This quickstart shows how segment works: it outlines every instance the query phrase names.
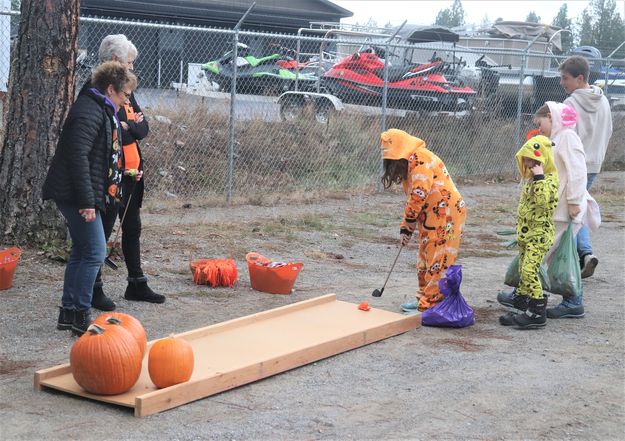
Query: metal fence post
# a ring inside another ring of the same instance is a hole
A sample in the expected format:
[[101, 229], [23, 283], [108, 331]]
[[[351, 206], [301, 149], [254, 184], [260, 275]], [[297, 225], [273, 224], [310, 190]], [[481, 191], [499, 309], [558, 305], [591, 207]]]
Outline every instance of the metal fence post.
[[[395, 31], [387, 41], [385, 47], [385, 52], [383, 74], [382, 108], [381, 115], [381, 132], [386, 131], [386, 125], [388, 90], [388, 62], [390, 50], [390, 44], [395, 37], [406, 24], [408, 20], [405, 20]], [[383, 160], [381, 156], [381, 149], [380, 152], [380, 176], [384, 173], [383, 164]], [[376, 188], [378, 192], [382, 190], [380, 180], [376, 180]]]
[[233, 76], [230, 87], [231, 87], [230, 94], [229, 135], [227, 173], [226, 194], [226, 202], [231, 203], [232, 193], [233, 169], [234, 153], [235, 131], [235, 114], [236, 92], [237, 66], [238, 48], [239, 32], [236, 28], [233, 39]]
[[[381, 121], [381, 132], [386, 131], [386, 121], [388, 89], [388, 56], [390, 48], [388, 42], [385, 47], [385, 59], [383, 71], [383, 83], [382, 98]], [[384, 173], [382, 154], [380, 148], [380, 164], [379, 171], [380, 176]], [[381, 181], [377, 178], [376, 189], [379, 193], [382, 190]]]
[[183, 79], [183, 59], [180, 59], [180, 63], [179, 80], [179, 85], [180, 89], [182, 87]]
[[162, 64], [161, 57], [159, 56], [158, 60], [158, 64], [157, 81], [157, 88], [160, 89], [161, 87], [161, 72]]
[[254, 7], [257, 2], [253, 2], [234, 28], [235, 32], [233, 38], [234, 45], [233, 50], [233, 77], [231, 83], [231, 92], [230, 96], [231, 100], [230, 105], [230, 128], [229, 135], [228, 158], [226, 193], [226, 199], [227, 203], [231, 203], [232, 195], [233, 169], [235, 134], [235, 115], [236, 93], [237, 67], [239, 32], [240, 27], [245, 19]]
[[517, 102], [517, 108], [515, 122], [515, 142], [521, 142], [521, 118], [523, 101], [524, 89], [524, 80], [525, 64], [527, 60], [527, 51], [530, 49], [526, 49], [523, 53], [521, 62], [520, 71], [519, 89], [518, 93]]

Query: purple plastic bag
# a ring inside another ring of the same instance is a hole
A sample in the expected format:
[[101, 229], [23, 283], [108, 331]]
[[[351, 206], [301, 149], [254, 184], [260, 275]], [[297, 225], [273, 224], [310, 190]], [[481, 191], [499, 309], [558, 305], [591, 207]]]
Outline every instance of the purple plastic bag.
[[468, 305], [460, 292], [460, 286], [462, 278], [462, 265], [452, 265], [447, 270], [444, 277], [439, 282], [439, 288], [444, 297], [438, 304], [422, 313], [422, 325], [426, 326], [449, 327], [454, 327], [458, 328], [470, 326], [475, 323], [475, 317], [472, 308]]

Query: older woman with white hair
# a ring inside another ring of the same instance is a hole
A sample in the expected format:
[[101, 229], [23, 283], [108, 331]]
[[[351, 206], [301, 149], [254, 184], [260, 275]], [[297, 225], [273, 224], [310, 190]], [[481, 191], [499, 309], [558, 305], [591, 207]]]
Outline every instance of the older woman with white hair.
[[[140, 210], [144, 193], [143, 164], [139, 142], [148, 135], [149, 127], [133, 92], [119, 111], [118, 116], [122, 129], [122, 137], [124, 164], [124, 176], [122, 182], [122, 199], [118, 205], [108, 210], [103, 219], [104, 230], [107, 241], [111, 234], [117, 217], [119, 217], [122, 231], [122, 250], [128, 273], [128, 283], [124, 296], [126, 300], [159, 303], [165, 302], [165, 296], [156, 293], [148, 286], [146, 277], [141, 266], [140, 245], [141, 225]], [[135, 45], [123, 34], [107, 35], [100, 44], [99, 57], [101, 62], [118, 61], [130, 70], [134, 70], [134, 62], [138, 54]], [[100, 270], [94, 284], [92, 302], [92, 307], [109, 312], [116, 308], [114, 301], [105, 295]], [[91, 85], [85, 84], [81, 91], [81, 95]]]

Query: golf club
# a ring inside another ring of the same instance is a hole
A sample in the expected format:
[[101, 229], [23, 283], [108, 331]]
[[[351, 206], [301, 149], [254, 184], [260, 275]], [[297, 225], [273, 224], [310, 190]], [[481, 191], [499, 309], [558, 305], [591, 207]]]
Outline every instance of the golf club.
[[129, 195], [126, 204], [122, 217], [120, 221], [119, 227], [115, 235], [114, 241], [112, 243], [111, 248], [109, 252], [104, 261], [105, 264], [110, 268], [115, 270], [119, 269], [115, 262], [113, 262], [111, 258], [113, 253], [115, 249], [115, 245], [119, 237], [128, 209], [130, 205], [133, 193], [135, 188], [136, 184], [132, 186], [132, 190]]
[[401, 252], [403, 248], [403, 245], [401, 245], [397, 254], [395, 258], [382, 288], [380, 289], [376, 289], [372, 292], [372, 296], [375, 297], [381, 297], [384, 291], [386, 285], [392, 272]]

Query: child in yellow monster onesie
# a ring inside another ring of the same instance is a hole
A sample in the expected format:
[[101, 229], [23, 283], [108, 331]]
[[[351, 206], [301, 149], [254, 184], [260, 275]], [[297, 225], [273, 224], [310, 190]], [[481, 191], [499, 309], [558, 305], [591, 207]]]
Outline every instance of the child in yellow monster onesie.
[[540, 135], [529, 139], [516, 154], [518, 168], [523, 180], [523, 187], [517, 212], [517, 224], [516, 228], [519, 253], [519, 272], [520, 280], [518, 288], [513, 296], [513, 311], [500, 317], [500, 323], [505, 326], [514, 326], [520, 329], [527, 329], [544, 327], [546, 323], [546, 311], [547, 299], [543, 292], [539, 276], [539, 268], [554, 240], [555, 230], [553, 217], [558, 201], [559, 180], [553, 156], [551, 139]]
[[381, 143], [384, 172], [381, 180], [386, 189], [393, 184], [402, 184], [407, 197], [403, 219], [400, 225], [400, 239], [402, 247], [408, 244], [414, 232], [418, 230], [418, 281], [417, 300], [401, 305], [402, 310], [409, 312], [423, 311], [437, 304], [443, 297], [437, 284], [448, 267], [455, 263], [464, 226], [466, 215], [465, 203], [448, 173], [446, 167], [439, 157], [427, 149], [424, 141], [398, 129], [389, 129], [381, 134]]

